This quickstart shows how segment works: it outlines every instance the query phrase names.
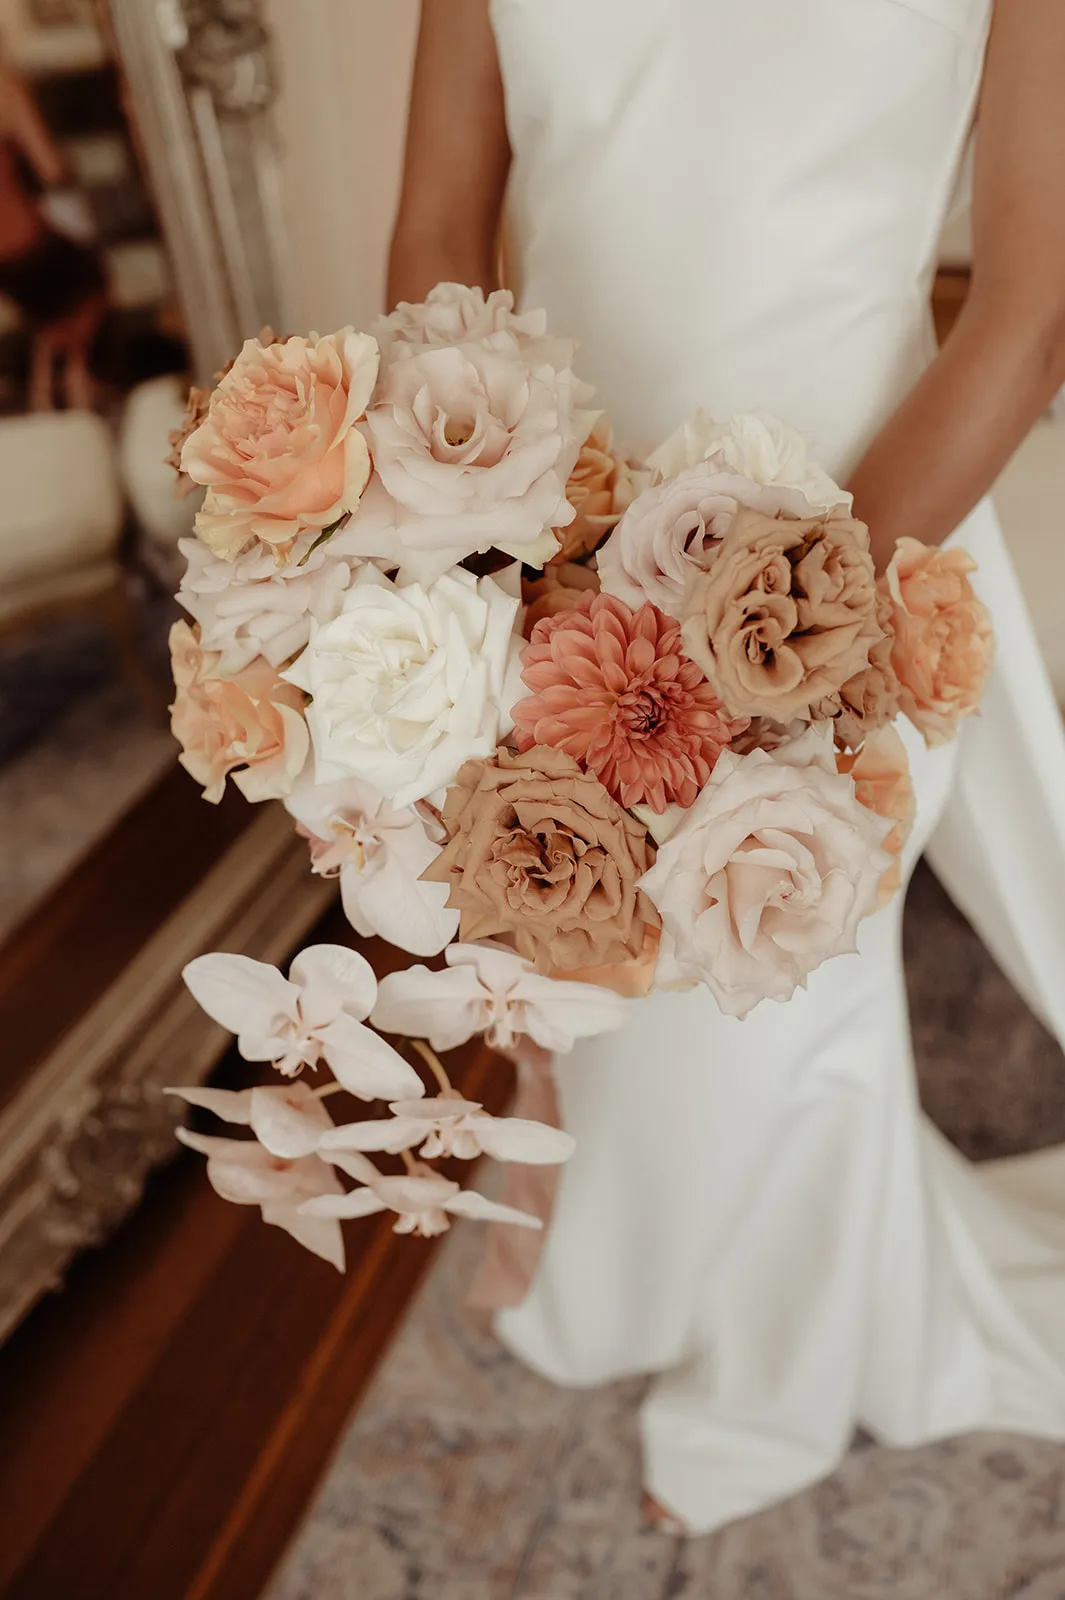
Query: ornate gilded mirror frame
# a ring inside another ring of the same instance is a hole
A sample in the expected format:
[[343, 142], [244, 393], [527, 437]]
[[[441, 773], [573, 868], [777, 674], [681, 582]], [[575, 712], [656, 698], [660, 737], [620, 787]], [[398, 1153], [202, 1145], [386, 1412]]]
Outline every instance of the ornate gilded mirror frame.
[[199, 378], [206, 379], [232, 359], [243, 339], [268, 324], [283, 329], [288, 323], [285, 251], [276, 138], [271, 111], [278, 84], [270, 40], [257, 0], [108, 0], [109, 19], [172, 262]]
[[[205, 1080], [228, 1045], [228, 1037], [198, 1011], [181, 982], [181, 968], [195, 953], [222, 948], [281, 962], [296, 948], [333, 899], [334, 886], [309, 873], [305, 847], [278, 806], [251, 808], [232, 798], [216, 810], [202, 804], [195, 785], [175, 767], [8, 942], [0, 969], [0, 1026], [6, 1045], [0, 1068], [0, 1340], [47, 1289], [58, 1286], [74, 1254], [106, 1237], [138, 1201], [148, 1172], [173, 1152], [180, 1106], [162, 1092], [167, 1083]], [[271, 46], [257, 0], [107, 0], [104, 11], [170, 257], [198, 377], [208, 380], [263, 326], [288, 327], [279, 173], [271, 108], [277, 85]]]

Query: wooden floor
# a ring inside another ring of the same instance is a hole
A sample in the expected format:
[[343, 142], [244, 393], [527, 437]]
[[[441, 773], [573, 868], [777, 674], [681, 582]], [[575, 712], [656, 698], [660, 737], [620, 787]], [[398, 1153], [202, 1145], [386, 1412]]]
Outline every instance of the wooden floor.
[[[78, 1259], [62, 1292], [42, 1302], [0, 1351], [0, 1595], [5, 1600], [255, 1600], [296, 1525], [337, 1437], [431, 1257], [432, 1245], [398, 1238], [378, 1219], [348, 1225], [349, 1267], [345, 1278], [261, 1221], [257, 1210], [224, 1204], [208, 1188], [201, 1158], [185, 1152], [153, 1179], [140, 1209], [105, 1247]], [[509, 1070], [480, 1048], [449, 1061], [461, 1090], [497, 1109], [510, 1093]], [[314, 931], [313, 939], [353, 942], [350, 929], [337, 910]], [[219, 1080], [237, 1087], [253, 1078], [235, 1054], [224, 1061]], [[131, 929], [152, 915], [138, 902], [130, 908]], [[230, 823], [211, 823], [224, 836]]]

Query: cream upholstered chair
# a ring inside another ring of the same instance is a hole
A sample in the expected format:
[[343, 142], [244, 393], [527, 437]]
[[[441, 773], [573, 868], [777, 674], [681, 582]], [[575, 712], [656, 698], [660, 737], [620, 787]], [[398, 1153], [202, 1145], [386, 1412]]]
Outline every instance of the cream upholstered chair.
[[143, 662], [137, 642], [135, 620], [119, 554], [125, 514], [112, 437], [105, 423], [92, 412], [42, 412], [0, 420], [0, 638], [22, 632], [58, 616], [79, 611], [95, 614], [112, 635], [123, 672], [146, 705], [161, 706], [161, 696]]
[[132, 390], [126, 401], [119, 433], [119, 468], [125, 492], [142, 535], [138, 552], [151, 572], [168, 590], [176, 589], [185, 563], [177, 547], [179, 538], [192, 534], [196, 508], [202, 491], [183, 497], [177, 493], [177, 476], [168, 461], [171, 433], [183, 424], [188, 383], [173, 373], [148, 380]]

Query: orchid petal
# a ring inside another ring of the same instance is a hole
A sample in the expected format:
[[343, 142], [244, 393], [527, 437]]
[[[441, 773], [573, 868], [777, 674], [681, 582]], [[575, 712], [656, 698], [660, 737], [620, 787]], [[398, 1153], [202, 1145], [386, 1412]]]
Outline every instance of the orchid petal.
[[338, 1150], [367, 1151], [379, 1151], [395, 1154], [412, 1148], [426, 1138], [433, 1128], [433, 1121], [409, 1117], [391, 1117], [338, 1126], [321, 1136], [319, 1147], [324, 1154]]
[[178, 1141], [189, 1148], [209, 1158], [230, 1159], [239, 1159], [239, 1152], [245, 1152], [255, 1160], [255, 1153], [261, 1149], [255, 1141], [230, 1139], [222, 1137], [205, 1135], [179, 1126], [175, 1131]]
[[198, 957], [184, 967], [183, 978], [195, 1000], [210, 1017], [233, 1033], [275, 1034], [279, 1019], [297, 1022], [299, 990], [272, 966], [235, 953], [217, 952]]
[[385, 858], [378, 870], [359, 879], [357, 887], [342, 881], [346, 910], [348, 897], [379, 936], [403, 950], [419, 956], [436, 955], [445, 948], [458, 932], [460, 912], [447, 908], [448, 885], [420, 882], [420, 874], [439, 853], [420, 826], [390, 832]]
[[507, 1223], [534, 1229], [541, 1229], [543, 1225], [539, 1218], [519, 1210], [488, 1199], [476, 1191], [463, 1190], [445, 1203], [443, 1208], [454, 1214], [488, 1222]]
[[382, 1176], [378, 1170], [366, 1156], [356, 1151], [339, 1151], [327, 1150], [320, 1152], [322, 1158], [362, 1184], [372, 1185]]
[[305, 1084], [297, 1083], [287, 1087], [256, 1087], [250, 1093], [250, 1125], [264, 1148], [279, 1157], [292, 1160], [311, 1154], [316, 1150], [324, 1130], [332, 1129], [333, 1123], [321, 1100]]
[[416, 1214], [443, 1207], [460, 1193], [459, 1185], [430, 1168], [422, 1167], [420, 1172], [380, 1177], [373, 1186], [389, 1208], [400, 1213]]
[[489, 997], [472, 967], [458, 966], [435, 971], [419, 965], [386, 975], [379, 983], [377, 1002], [371, 1015], [374, 1026], [385, 1032], [427, 1038], [434, 1051], [444, 1051], [454, 1048], [482, 1030], [485, 1020], [481, 1010]]
[[575, 1139], [562, 1129], [520, 1118], [497, 1118], [479, 1116], [470, 1119], [468, 1126], [484, 1153], [497, 1160], [539, 1165], [558, 1164], [569, 1159], [575, 1148]]
[[300, 988], [300, 1015], [307, 1027], [317, 1033], [343, 1012], [362, 1020], [369, 1015], [377, 995], [377, 982], [369, 962], [357, 952], [341, 945], [321, 944], [303, 949], [290, 966], [290, 978]]
[[262, 1206], [263, 1221], [278, 1226], [291, 1235], [298, 1243], [342, 1272], [345, 1270], [345, 1252], [342, 1232], [339, 1223], [334, 1219], [303, 1214], [302, 1208], [280, 1203], [273, 1203]]
[[424, 1095], [424, 1084], [415, 1069], [374, 1031], [343, 1012], [320, 1033], [324, 1055], [336, 1078], [348, 1092], [363, 1100], [417, 1098]]
[[250, 1125], [252, 1090], [238, 1092], [195, 1086], [175, 1086], [164, 1089], [164, 1093], [176, 1095], [191, 1105], [210, 1111], [224, 1120], [237, 1125]]
[[362, 1187], [340, 1195], [325, 1195], [305, 1201], [298, 1208], [301, 1215], [309, 1217], [342, 1219], [363, 1217], [389, 1209], [388, 1205], [370, 1187]]

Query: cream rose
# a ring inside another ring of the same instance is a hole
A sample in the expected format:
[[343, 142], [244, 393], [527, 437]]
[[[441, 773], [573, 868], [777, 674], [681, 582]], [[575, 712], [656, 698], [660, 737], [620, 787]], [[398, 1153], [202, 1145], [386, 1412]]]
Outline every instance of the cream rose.
[[231, 677], [220, 673], [217, 653], [204, 651], [195, 630], [182, 620], [171, 628], [170, 646], [176, 693], [171, 710], [171, 730], [182, 747], [180, 762], [204, 789], [204, 798], [214, 804], [221, 800], [228, 774], [250, 802], [277, 799], [289, 795], [306, 761], [310, 742], [303, 712], [304, 697], [299, 689], [281, 680], [276, 671], [261, 659]]
[[763, 999], [786, 1000], [826, 958], [855, 950], [858, 923], [876, 907], [879, 881], [891, 861], [881, 844], [891, 825], [859, 804], [852, 779], [837, 774], [830, 728], [818, 724], [772, 753], [755, 751], [741, 758], [725, 750], [697, 801], [659, 851], [655, 864], [639, 884], [661, 914], [664, 932], [655, 982], [660, 985], [697, 981], [707, 985], [726, 1014], [742, 1017]]
[[494, 547], [540, 566], [558, 547], [550, 528], [567, 526], [575, 515], [566, 498], [566, 486], [591, 419], [576, 408], [577, 384], [570, 369], [530, 364], [513, 334], [498, 333], [485, 343], [446, 347], [399, 347], [385, 374], [366, 422], [378, 476], [393, 504], [393, 538], [413, 552], [431, 553], [444, 567]]
[[728, 471], [762, 484], [800, 492], [814, 512], [826, 512], [836, 508], [850, 509], [853, 497], [844, 491], [809, 457], [807, 442], [800, 433], [766, 413], [739, 414], [724, 423], [716, 422], [701, 408], [683, 424], [649, 458], [648, 464], [668, 478], [701, 462], [712, 461], [723, 471]]
[[894, 642], [891, 659], [900, 687], [901, 708], [932, 747], [956, 736], [960, 721], [976, 712], [993, 663], [994, 637], [989, 611], [976, 596], [969, 580], [978, 563], [962, 548], [929, 548], [913, 538], [899, 539], [896, 552], [882, 582], [893, 604]]
[[226, 559], [232, 559], [253, 539], [284, 548], [307, 529], [323, 530], [356, 507], [370, 474], [370, 462], [366, 442], [355, 426], [364, 414], [377, 380], [379, 360], [376, 341], [349, 328], [325, 338], [293, 338], [266, 346], [252, 338], [212, 393], [204, 421], [185, 441], [180, 455], [183, 472], [209, 490], [196, 520], [196, 532], [207, 546]]
[[272, 548], [256, 542], [227, 562], [194, 538], [178, 541], [188, 564], [176, 598], [199, 626], [203, 648], [218, 652], [220, 673], [240, 672], [260, 655], [276, 668], [282, 666], [307, 645], [312, 622], [325, 623], [337, 616], [357, 563], [339, 553], [341, 534], [315, 548], [319, 535], [308, 533], [300, 536], [280, 566]]
[[445, 282], [433, 288], [422, 303], [400, 302], [391, 314], [377, 320], [372, 329], [386, 362], [396, 353], [396, 346], [446, 346], [483, 341], [500, 332], [516, 338], [527, 357], [560, 368], [571, 366], [575, 350], [574, 342], [551, 338], [547, 332], [547, 315], [542, 309], [515, 313], [513, 293], [500, 288], [486, 296], [480, 288]]
[[363, 568], [345, 596], [342, 611], [334, 621], [312, 629], [310, 644], [284, 676], [313, 697], [307, 714], [315, 754], [317, 783], [359, 777], [401, 809], [447, 785], [467, 759], [490, 756], [509, 723], [506, 713], [520, 691], [519, 666], [513, 630], [519, 603], [489, 578], [478, 579], [462, 570], [444, 575], [429, 587], [396, 585], [373, 568]]
[[775, 485], [765, 486], [709, 461], [691, 467], [642, 493], [633, 501], [596, 557], [602, 589], [636, 609], [649, 600], [668, 615], [681, 617], [686, 590], [693, 576], [707, 569], [741, 508], [748, 507], [767, 517], [809, 518], [814, 511], [800, 492]]

